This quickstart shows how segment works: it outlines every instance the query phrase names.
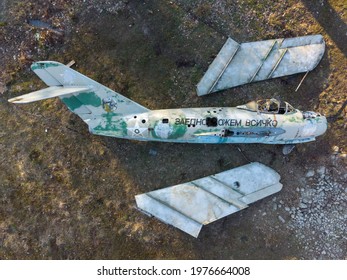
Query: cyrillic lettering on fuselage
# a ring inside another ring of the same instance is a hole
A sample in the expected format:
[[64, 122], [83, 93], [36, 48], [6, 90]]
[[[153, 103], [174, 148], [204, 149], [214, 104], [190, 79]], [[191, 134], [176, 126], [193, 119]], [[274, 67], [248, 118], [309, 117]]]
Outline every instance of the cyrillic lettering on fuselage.
[[[269, 118], [270, 119], [264, 120], [260, 119], [249, 119], [245, 120], [243, 125], [243, 120], [239, 119], [218, 119], [218, 126], [231, 127], [251, 126], [252, 127], [276, 127], [278, 123], [277, 120], [273, 120]], [[176, 118], [175, 120], [175, 124], [178, 125], [206, 125], [206, 119], [200, 118]]]

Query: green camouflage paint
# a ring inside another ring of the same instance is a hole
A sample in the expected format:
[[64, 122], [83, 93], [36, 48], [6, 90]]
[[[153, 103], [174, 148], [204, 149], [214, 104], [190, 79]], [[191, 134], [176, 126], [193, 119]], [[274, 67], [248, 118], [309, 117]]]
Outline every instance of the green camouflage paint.
[[176, 125], [175, 123], [173, 126], [172, 124], [173, 130], [173, 132], [169, 135], [168, 139], [177, 139], [184, 136], [187, 130], [187, 126], [182, 124]]
[[72, 111], [73, 111], [81, 107], [82, 105], [83, 107], [83, 103], [81, 103], [81, 101], [77, 99], [74, 95], [73, 95], [69, 97], [65, 97], [61, 99], [66, 106]]
[[99, 96], [93, 92], [83, 92], [76, 95], [75, 96], [77, 99], [81, 101], [83, 105], [89, 105], [94, 107], [98, 107], [102, 105], [102, 102]]
[[31, 66], [31, 68], [33, 71], [39, 69], [43, 69], [51, 67], [56, 67], [61, 65], [59, 63], [51, 62], [45, 62], [44, 64], [40, 63], [33, 63]]

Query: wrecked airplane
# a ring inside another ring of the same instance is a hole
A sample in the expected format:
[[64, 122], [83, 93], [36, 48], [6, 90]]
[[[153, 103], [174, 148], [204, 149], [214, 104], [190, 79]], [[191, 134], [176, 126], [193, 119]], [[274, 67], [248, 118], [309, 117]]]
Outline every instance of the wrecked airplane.
[[275, 99], [267, 99], [250, 102], [244, 105], [232, 107], [194, 108], [150, 110], [72, 69], [60, 63], [51, 61], [43, 61], [32, 64], [31, 68], [48, 86], [48, 88], [10, 99], [9, 102], [18, 103], [26, 103], [55, 97], [59, 97], [62, 101], [71, 111], [79, 116], [88, 126], [92, 134], [145, 141], [158, 141], [184, 143], [255, 143], [291, 145], [315, 140], [317, 136], [321, 135], [327, 130], [327, 121], [325, 117], [318, 113], [308, 111], [303, 113], [286, 102], [281, 102]]
[[[255, 101], [233, 108], [220, 107], [214, 108], [194, 108], [150, 110], [100, 84], [60, 63], [52, 61], [41, 61], [33, 64], [31, 68], [49, 87], [35, 92], [8, 100], [14, 103], [26, 103], [54, 97], [59, 97], [71, 111], [81, 117], [88, 125], [90, 132], [95, 134], [114, 137], [147, 141], [157, 141], [195, 143], [252, 143], [281, 144], [290, 145], [311, 141], [326, 131], [327, 127], [326, 118], [318, 113], [312, 112], [302, 112], [294, 108], [290, 104], [272, 99]], [[320, 34], [300, 37], [284, 39], [277, 39], [240, 44], [229, 38], [198, 84], [196, 89], [199, 96], [248, 83], [303, 72], [307, 73], [316, 67], [324, 54], [325, 46], [324, 39]], [[291, 149], [286, 146], [283, 153], [290, 153]]]
[[[72, 69], [68, 66], [52, 61], [41, 61], [32, 64], [31, 68], [46, 84], [48, 88], [9, 99], [13, 103], [28, 103], [55, 97], [59, 97], [69, 110], [79, 116], [88, 126], [90, 132], [99, 135], [144, 141], [157, 141], [183, 143], [249, 143], [284, 144], [283, 153], [288, 154], [295, 144], [312, 141], [325, 132], [327, 128], [327, 119], [319, 113], [308, 111], [302, 112], [289, 104], [275, 99], [264, 99], [233, 107], [190, 108], [174, 109], [150, 110]], [[270, 168], [259, 163], [250, 164], [182, 184], [138, 195], [135, 197], [138, 208], [142, 211], [180, 229], [197, 238], [202, 226], [246, 208], [249, 204], [280, 191], [282, 187], [279, 174]], [[201, 84], [209, 90], [203, 94], [209, 93], [221, 88], [216, 87], [224, 72], [218, 74], [211, 88], [210, 68], [200, 84], [198, 92], [202, 90]], [[256, 73], [260, 73], [262, 66], [258, 67]], [[255, 74], [252, 80], [257, 80]]]

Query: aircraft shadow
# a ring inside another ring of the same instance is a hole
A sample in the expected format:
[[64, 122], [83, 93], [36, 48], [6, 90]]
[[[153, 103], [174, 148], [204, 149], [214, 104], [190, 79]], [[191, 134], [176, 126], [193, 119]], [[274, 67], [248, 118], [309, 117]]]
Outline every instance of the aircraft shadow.
[[324, 29], [325, 31], [331, 38], [336, 44], [337, 46], [343, 53], [346, 57], [347, 51], [346, 39], [347, 29], [347, 24], [342, 20], [340, 16], [329, 3], [327, 0], [323, 0], [323, 6], [320, 1], [302, 0], [302, 2], [305, 6]]

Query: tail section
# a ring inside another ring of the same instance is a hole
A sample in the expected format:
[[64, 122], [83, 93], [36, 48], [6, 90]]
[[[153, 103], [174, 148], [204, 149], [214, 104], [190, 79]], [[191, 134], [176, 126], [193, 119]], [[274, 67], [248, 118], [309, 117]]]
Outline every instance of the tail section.
[[37, 91], [27, 94], [10, 99], [8, 101], [12, 103], [28, 103], [32, 102], [60, 96], [67, 95], [75, 94], [87, 91], [90, 89], [86, 87], [68, 87], [54, 86], [50, 86], [50, 87]]
[[120, 116], [134, 113], [139, 114], [150, 110], [89, 78], [63, 64], [52, 61], [41, 61], [32, 64], [31, 68], [39, 77], [44, 82], [49, 86], [48, 88], [10, 99], [9, 102], [20, 103], [26, 103], [54, 97], [59, 97], [66, 105], [70, 110], [80, 116], [85, 121], [94, 118], [98, 118], [108, 116]]

